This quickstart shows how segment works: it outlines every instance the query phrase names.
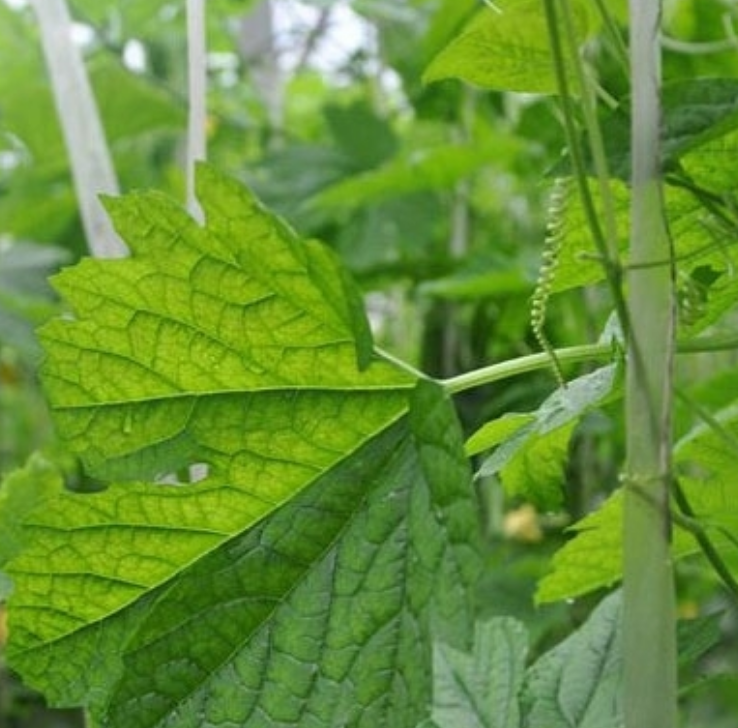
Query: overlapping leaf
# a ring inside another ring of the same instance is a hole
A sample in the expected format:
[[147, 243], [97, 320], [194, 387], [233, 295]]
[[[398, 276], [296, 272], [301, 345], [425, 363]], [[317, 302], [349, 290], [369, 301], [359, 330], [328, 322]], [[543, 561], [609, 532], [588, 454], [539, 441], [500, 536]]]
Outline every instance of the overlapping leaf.
[[[450, 78], [458, 78], [485, 88], [532, 93], [557, 93], [556, 76], [550, 50], [545, 15], [538, 0], [508, 0], [495, 4], [496, 10], [484, 7], [461, 32], [434, 59], [425, 72], [423, 81], [430, 82]], [[586, 3], [572, 3], [574, 31], [583, 40], [588, 32], [589, 18]]]
[[[94, 475], [115, 482], [107, 491], [88, 495], [64, 494], [27, 520], [25, 549], [11, 565], [16, 590], [11, 605], [13, 664], [57, 704], [89, 703], [102, 726], [382, 726], [415, 726], [427, 713], [430, 691], [431, 630], [459, 644], [469, 635], [470, 588], [477, 570], [468, 470], [453, 412], [437, 388], [374, 356], [359, 299], [331, 255], [319, 245], [302, 241], [237, 184], [202, 166], [197, 186], [208, 224], [200, 228], [166, 197], [139, 193], [107, 203], [117, 227], [135, 254], [128, 261], [87, 261], [56, 280], [75, 315], [49, 324], [41, 333], [48, 353], [43, 375], [59, 427]], [[171, 484], [173, 474], [190, 472], [195, 464], [206, 476], [195, 484]]]
[[[738, 543], [734, 535], [738, 526], [738, 512], [736, 508], [734, 466], [738, 445], [737, 432], [738, 408], [734, 403], [720, 412], [711, 424], [702, 423], [689, 432], [676, 446], [674, 457], [677, 468], [690, 472], [697, 470], [704, 475], [698, 477], [680, 476], [680, 485], [686, 499], [694, 513], [694, 521], [699, 527], [704, 528], [716, 551], [734, 573], [738, 571]], [[622, 492], [618, 491], [595, 512], [584, 518], [570, 529], [577, 535], [554, 555], [552, 572], [541, 581], [536, 597], [540, 603], [579, 596], [599, 588], [612, 586], [622, 577]], [[677, 523], [674, 527], [672, 550], [674, 560], [699, 553], [699, 545], [691, 533]]]
[[602, 601], [582, 627], [538, 660], [527, 675], [527, 700], [531, 706], [526, 725], [532, 728], [567, 728], [574, 725], [583, 728], [618, 728], [623, 725], [621, 699], [622, 660], [619, 633], [621, 602], [620, 594], [615, 592]]
[[467, 444], [467, 453], [480, 452], [487, 448], [496, 447], [495, 451], [481, 464], [478, 474], [482, 476], [499, 475], [508, 493], [522, 496], [545, 508], [556, 508], [561, 502], [564, 467], [566, 463], [571, 435], [585, 413], [602, 404], [611, 396], [617, 384], [617, 366], [613, 363], [573, 380], [564, 388], [557, 390], [544, 401], [534, 414], [508, 414], [484, 426], [472, 436]]
[[435, 692], [433, 717], [439, 726], [467, 726], [471, 728], [518, 728], [521, 724], [519, 697], [525, 675], [525, 661], [528, 650], [528, 635], [523, 625], [514, 618], [498, 618], [477, 625], [472, 654], [468, 655], [440, 643], [436, 644], [434, 654], [434, 670]]
[[55, 496], [62, 488], [62, 474], [38, 453], [33, 455], [25, 466], [9, 474], [0, 485], [0, 547], [0, 601], [5, 600], [12, 591], [10, 581], [4, 572], [7, 562], [22, 551], [23, 529], [22, 525], [24, 518], [46, 500]]
[[[688, 155], [734, 131], [738, 124], [738, 104], [736, 97], [738, 82], [730, 78], [705, 77], [694, 79], [682, 79], [665, 83], [662, 95], [662, 110], [664, 121], [661, 128], [662, 154], [665, 169], [675, 170]], [[616, 108], [607, 111], [600, 124], [607, 132], [603, 139], [604, 149], [610, 173], [621, 180], [629, 180], [631, 173], [630, 124], [630, 99], [625, 99]], [[570, 160], [562, 160], [555, 170], [557, 174], [571, 173]], [[590, 154], [586, 153], [585, 163], [590, 174], [596, 176], [594, 162]], [[585, 150], [589, 149], [589, 141], [585, 134]], [[726, 158], [725, 163], [730, 166], [730, 160]]]
[[[521, 622], [508, 617], [498, 618], [477, 626], [472, 654], [468, 654], [437, 644], [434, 668], [436, 689], [435, 726], [466, 726], [473, 728], [566, 728], [573, 726], [596, 728], [613, 728], [622, 725], [621, 692], [621, 654], [619, 634], [621, 603], [620, 593], [615, 593], [604, 599], [581, 627], [565, 640], [542, 655], [526, 670], [525, 663], [529, 648], [527, 631]], [[695, 623], [685, 624], [680, 633], [680, 647], [688, 645], [691, 638], [697, 643], [695, 654], [701, 654], [711, 643], [710, 625]]]

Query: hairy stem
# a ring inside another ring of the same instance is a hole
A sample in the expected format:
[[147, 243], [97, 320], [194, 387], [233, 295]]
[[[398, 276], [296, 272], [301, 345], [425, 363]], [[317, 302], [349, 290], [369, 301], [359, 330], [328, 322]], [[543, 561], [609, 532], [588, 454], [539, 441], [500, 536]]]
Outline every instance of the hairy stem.
[[630, 259], [635, 266], [627, 272], [628, 302], [626, 404], [626, 450], [624, 522], [624, 597], [623, 622], [624, 686], [623, 702], [626, 728], [675, 728], [677, 720], [677, 695], [675, 605], [672, 559], [670, 547], [671, 423], [673, 354], [675, 350], [673, 266], [638, 267], [653, 260], [672, 260], [672, 251], [664, 216], [659, 145], [660, 103], [660, 62], [658, 41], [661, 9], [659, 0], [630, 0], [632, 107], [632, 190]]

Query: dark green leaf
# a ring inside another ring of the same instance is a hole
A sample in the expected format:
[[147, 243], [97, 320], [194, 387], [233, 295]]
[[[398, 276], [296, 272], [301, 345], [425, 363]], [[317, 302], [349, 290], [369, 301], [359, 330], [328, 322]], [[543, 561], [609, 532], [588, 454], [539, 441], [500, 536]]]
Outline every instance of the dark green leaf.
[[[738, 128], [738, 80], [729, 78], [696, 78], [671, 81], [664, 84], [662, 94], [662, 105], [664, 121], [661, 132], [663, 162], [667, 170], [674, 167], [684, 155]], [[630, 100], [626, 98], [621, 105], [603, 116], [600, 123], [605, 133], [603, 139], [610, 174], [625, 181], [630, 179]], [[588, 172], [594, 177], [596, 172], [589, 150], [587, 136], [583, 139], [587, 153]], [[555, 167], [555, 174], [569, 174], [571, 169], [568, 160]]]

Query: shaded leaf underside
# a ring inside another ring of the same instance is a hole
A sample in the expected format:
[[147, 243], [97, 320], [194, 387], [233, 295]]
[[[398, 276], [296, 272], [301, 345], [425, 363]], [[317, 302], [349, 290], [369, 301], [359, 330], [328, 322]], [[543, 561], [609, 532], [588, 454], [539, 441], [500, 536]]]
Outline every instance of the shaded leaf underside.
[[540, 658], [530, 669], [527, 677], [526, 700], [531, 707], [525, 724], [533, 728], [620, 728], [623, 724], [621, 699], [622, 659], [619, 631], [621, 608], [620, 592], [616, 592], [603, 599], [582, 627]]
[[525, 674], [525, 661], [528, 650], [528, 635], [524, 626], [512, 618], [500, 617], [490, 621], [477, 623], [475, 630], [473, 650], [471, 656], [437, 642], [434, 651], [434, 694], [433, 717], [439, 726], [464, 726], [468, 728], [518, 728], [521, 724], [519, 696]]

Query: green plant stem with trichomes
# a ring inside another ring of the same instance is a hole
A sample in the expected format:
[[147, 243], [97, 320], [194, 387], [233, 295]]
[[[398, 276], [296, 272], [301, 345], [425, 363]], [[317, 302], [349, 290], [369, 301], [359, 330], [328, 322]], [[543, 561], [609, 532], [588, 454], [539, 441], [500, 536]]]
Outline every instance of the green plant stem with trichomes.
[[[468, 372], [442, 381], [441, 384], [448, 393], [455, 394], [480, 386], [489, 384], [523, 374], [548, 368], [551, 364], [551, 355], [547, 352], [528, 355]], [[552, 350], [559, 364], [568, 364], [607, 360], [613, 357], [613, 344], [590, 344]]]

